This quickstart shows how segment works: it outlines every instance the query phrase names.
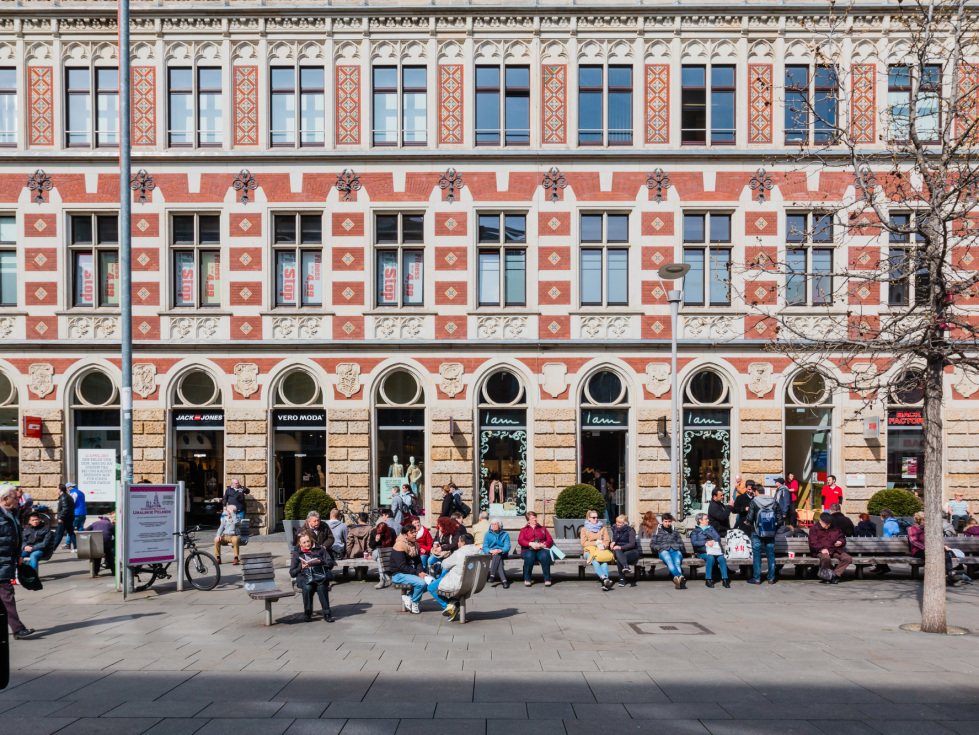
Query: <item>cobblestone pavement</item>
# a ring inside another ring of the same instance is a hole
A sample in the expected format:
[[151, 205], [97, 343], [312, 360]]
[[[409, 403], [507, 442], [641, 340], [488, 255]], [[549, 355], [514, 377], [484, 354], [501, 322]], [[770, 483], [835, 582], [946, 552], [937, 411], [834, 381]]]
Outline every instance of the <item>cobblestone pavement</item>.
[[[736, 580], [730, 590], [695, 582], [680, 592], [662, 579], [602, 593], [594, 580], [561, 579], [553, 588], [487, 588], [473, 601], [468, 624], [448, 623], [426, 599], [421, 616], [399, 613], [399, 595], [357, 582], [338, 583], [331, 594], [336, 623], [302, 622], [299, 597], [276, 605], [277, 626], [262, 626], [262, 605], [246, 598], [237, 568], [226, 563], [222, 585], [214, 591], [177, 593], [171, 582], [124, 603], [105, 578], [90, 580], [81, 562], [61, 551], [43, 568], [45, 589], [38, 593], [16, 590], [22, 618], [39, 632], [32, 640], [12, 641], [11, 685], [0, 694], [0, 733], [203, 735], [415, 735], [593, 735], [598, 732], [807, 735], [976, 733], [979, 722], [979, 635], [936, 637], [899, 631], [898, 625], [918, 620], [920, 583], [900, 578], [828, 586], [791, 579], [757, 588]], [[979, 585], [949, 592], [949, 622], [979, 631]], [[261, 545], [279, 554], [281, 544]]]

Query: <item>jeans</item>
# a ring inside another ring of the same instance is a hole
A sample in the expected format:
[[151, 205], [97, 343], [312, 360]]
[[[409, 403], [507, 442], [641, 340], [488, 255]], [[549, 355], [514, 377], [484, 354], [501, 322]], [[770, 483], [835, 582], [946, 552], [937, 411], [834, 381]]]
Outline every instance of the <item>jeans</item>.
[[490, 571], [489, 575], [503, 582], [507, 581], [504, 562], [505, 562], [509, 554], [502, 553], [495, 555], [491, 555]]
[[319, 597], [321, 608], [324, 612], [330, 612], [330, 605], [328, 595], [328, 582], [316, 583], [308, 583], [301, 575], [297, 580], [302, 596], [305, 611], [312, 611], [314, 593]]
[[84, 530], [84, 526], [87, 516], [85, 515], [75, 515], [73, 523], [73, 531], [79, 531]]
[[438, 587], [441, 577], [438, 579], [433, 579], [428, 585], [427, 590], [443, 610], [445, 610], [449, 602], [449, 598], [444, 597], [438, 590]]
[[424, 593], [429, 586], [422, 578], [415, 575], [411, 575], [402, 573], [393, 574], [392, 581], [396, 584], [411, 585], [413, 589], [410, 596], [413, 603], [419, 603]]
[[540, 563], [545, 581], [551, 581], [550, 572], [551, 558], [549, 549], [543, 548], [537, 550], [529, 548], [523, 550], [522, 557], [524, 564], [524, 581], [531, 581], [531, 576], [535, 563]]
[[430, 554], [426, 554], [422, 553], [420, 556], [420, 560], [422, 565], [425, 570], [428, 570], [430, 562], [434, 559]]
[[37, 571], [40, 560], [44, 554], [44, 550], [35, 550], [30, 552], [22, 551], [22, 558], [28, 558], [27, 564]]
[[665, 550], [659, 552], [658, 556], [666, 565], [673, 576], [678, 577], [683, 576], [681, 567], [682, 557], [682, 553], [678, 550]]
[[627, 551], [623, 551], [617, 548], [613, 553], [616, 559], [616, 563], [620, 578], [623, 576], [625, 567], [632, 567], [638, 562], [640, 555], [639, 551], [635, 549]]
[[966, 515], [952, 515], [950, 519], [951, 524], [957, 533], [961, 533], [965, 525], [969, 521], [970, 516]]
[[56, 549], [60, 544], [62, 539], [67, 535], [67, 545], [73, 548], [76, 548], [76, 540], [74, 530], [73, 522], [65, 523], [58, 520], [57, 531], [54, 545]]
[[728, 573], [725, 556], [721, 555], [712, 555], [705, 553], [697, 554], [697, 556], [705, 561], [705, 578], [709, 581], [712, 577], [713, 570], [715, 559], [720, 566], [721, 579], [728, 579]]
[[752, 533], [751, 538], [753, 565], [753, 579], [761, 581], [761, 558], [762, 546], [764, 545], [765, 552], [768, 564], [768, 568], [767, 577], [768, 581], [774, 581], [776, 572], [774, 542], [774, 538], [761, 539], [756, 533]]
[[586, 560], [590, 562], [597, 575], [603, 579], [608, 577], [609, 568], [607, 563], [598, 562], [587, 554], [586, 555]]

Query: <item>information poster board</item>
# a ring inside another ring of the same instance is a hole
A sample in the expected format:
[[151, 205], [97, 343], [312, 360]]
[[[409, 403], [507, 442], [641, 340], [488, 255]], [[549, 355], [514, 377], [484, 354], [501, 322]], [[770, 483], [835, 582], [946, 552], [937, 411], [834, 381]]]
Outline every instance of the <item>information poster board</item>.
[[390, 506], [391, 502], [392, 490], [400, 487], [405, 484], [409, 484], [409, 480], [405, 477], [400, 478], [388, 477], [382, 477], [380, 480], [380, 494], [379, 501], [381, 506]]
[[115, 449], [77, 449], [77, 482], [78, 488], [85, 496], [87, 502], [116, 502], [117, 455]]
[[178, 531], [178, 485], [160, 485], [136, 484], [128, 487], [126, 526], [126, 565], [173, 562], [176, 558], [174, 534]]

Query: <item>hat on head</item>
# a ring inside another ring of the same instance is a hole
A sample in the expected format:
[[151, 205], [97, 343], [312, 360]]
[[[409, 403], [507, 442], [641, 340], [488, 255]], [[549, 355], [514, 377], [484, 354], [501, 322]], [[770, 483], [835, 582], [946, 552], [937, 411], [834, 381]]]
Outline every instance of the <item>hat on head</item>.
[[776, 477], [774, 481], [777, 483], [781, 483], [783, 484], [786, 482], [785, 481], [784, 477], [778, 476], [780, 477]]
[[827, 523], [831, 523], [832, 517], [830, 513], [822, 512], [819, 518], [821, 522]]
[[74, 482], [67, 482], [66, 484], [66, 488], [68, 489], [77, 488], [77, 484]]

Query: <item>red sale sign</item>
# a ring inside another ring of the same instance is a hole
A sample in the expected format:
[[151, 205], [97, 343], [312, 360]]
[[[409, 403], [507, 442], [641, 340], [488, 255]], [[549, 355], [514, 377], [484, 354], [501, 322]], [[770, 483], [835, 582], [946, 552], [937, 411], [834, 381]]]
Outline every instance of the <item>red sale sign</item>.
[[296, 270], [295, 266], [285, 266], [283, 269], [283, 283], [282, 287], [281, 300], [286, 303], [293, 303], [296, 297], [295, 292]]
[[192, 265], [188, 267], [182, 267], [180, 272], [181, 290], [181, 300], [185, 303], [192, 303], [194, 296], [194, 269]]

